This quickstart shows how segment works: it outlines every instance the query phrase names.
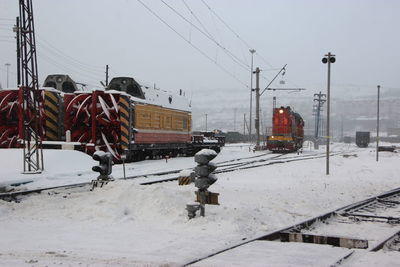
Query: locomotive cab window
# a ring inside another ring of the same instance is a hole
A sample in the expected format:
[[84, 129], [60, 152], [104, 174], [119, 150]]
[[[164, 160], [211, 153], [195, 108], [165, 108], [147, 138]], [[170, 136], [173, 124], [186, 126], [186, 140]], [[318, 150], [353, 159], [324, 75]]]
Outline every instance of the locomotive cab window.
[[121, 91], [121, 87], [120, 84], [116, 83], [111, 83], [108, 88], [110, 90], [112, 90]]
[[49, 81], [45, 83], [44, 87], [51, 87], [57, 89], [57, 86], [55, 82], [53, 81]]
[[128, 84], [126, 87], [126, 92], [131, 95], [138, 98], [142, 98], [143, 100], [143, 94], [139, 86], [140, 85], [134, 84]]
[[68, 81], [65, 81], [62, 85], [62, 91], [66, 93], [73, 93], [75, 90], [73, 83]]

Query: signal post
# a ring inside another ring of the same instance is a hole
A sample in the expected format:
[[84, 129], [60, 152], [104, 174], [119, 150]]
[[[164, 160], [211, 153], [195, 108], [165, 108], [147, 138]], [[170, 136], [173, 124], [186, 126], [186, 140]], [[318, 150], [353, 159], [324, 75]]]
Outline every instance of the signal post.
[[259, 77], [260, 69], [257, 67], [254, 73], [256, 74], [256, 89], [255, 87], [256, 95], [256, 117], [255, 121], [256, 137], [256, 145], [255, 149], [258, 150], [260, 150], [260, 94], [259, 81]]

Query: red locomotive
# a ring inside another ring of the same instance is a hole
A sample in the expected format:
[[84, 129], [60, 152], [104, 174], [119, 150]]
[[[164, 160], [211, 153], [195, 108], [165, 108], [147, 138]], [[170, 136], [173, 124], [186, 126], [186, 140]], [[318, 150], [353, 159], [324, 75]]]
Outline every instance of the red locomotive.
[[267, 149], [276, 152], [292, 152], [296, 151], [302, 147], [303, 140], [304, 136], [304, 122], [302, 118], [299, 114], [295, 112], [289, 107], [282, 107], [273, 109], [272, 128], [272, 135], [267, 137]]

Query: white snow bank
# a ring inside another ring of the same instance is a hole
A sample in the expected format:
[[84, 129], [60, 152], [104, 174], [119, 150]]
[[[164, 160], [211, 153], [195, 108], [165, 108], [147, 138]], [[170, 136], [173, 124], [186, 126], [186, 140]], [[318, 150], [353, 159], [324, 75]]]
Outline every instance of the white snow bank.
[[94, 178], [95, 174], [91, 171], [91, 167], [98, 164], [90, 156], [82, 152], [71, 150], [43, 150], [44, 164], [44, 171], [40, 174], [23, 174], [23, 149], [0, 149], [0, 161], [4, 167], [0, 172], [0, 184], [5, 185], [14, 183], [18, 181], [30, 180], [34, 181], [35, 187], [41, 187], [58, 185], [67, 183], [72, 184], [87, 181]]
[[[354, 157], [332, 156], [330, 175], [325, 175], [325, 158], [280, 164], [228, 173], [218, 174], [218, 181], [210, 187], [210, 191], [220, 193], [219, 200], [220, 205], [206, 207], [206, 218], [197, 217], [191, 220], [187, 219], [186, 204], [195, 200], [195, 185], [178, 186], [176, 181], [148, 186], [140, 186], [136, 180], [118, 180], [91, 192], [82, 188], [56, 194], [43, 194], [31, 196], [19, 203], [0, 202], [0, 266], [21, 265], [34, 260], [37, 266], [63, 264], [79, 265], [79, 263], [100, 266], [121, 265], [158, 266], [162, 265], [179, 266], [194, 259], [243, 241], [243, 238], [251, 238], [290, 225], [350, 203], [400, 186], [398, 178], [399, 153], [381, 153], [379, 162], [375, 162], [375, 151], [369, 148], [353, 151], [354, 147], [344, 146]], [[183, 168], [195, 165], [193, 158], [181, 158], [168, 161], [148, 161], [131, 164], [128, 169], [133, 172], [160, 170], [179, 166]], [[247, 147], [226, 147], [216, 161], [232, 159], [231, 155], [241, 156], [262, 155], [255, 153], [249, 153]], [[248, 252], [254, 254], [253, 263], [262, 262], [266, 257], [249, 248]], [[220, 265], [231, 266], [235, 264], [235, 258], [224, 257]], [[299, 252], [290, 260], [302, 262], [303, 252]], [[330, 255], [329, 248], [324, 255]], [[332, 253], [342, 253], [336, 250]]]

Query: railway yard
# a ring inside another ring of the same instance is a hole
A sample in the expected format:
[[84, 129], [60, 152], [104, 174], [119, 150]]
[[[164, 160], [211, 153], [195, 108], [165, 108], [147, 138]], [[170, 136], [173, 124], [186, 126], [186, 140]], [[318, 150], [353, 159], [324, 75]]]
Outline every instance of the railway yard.
[[[324, 175], [324, 146], [317, 150], [304, 148], [303, 153], [295, 154], [277, 154], [264, 151], [250, 152], [248, 144], [228, 144], [213, 161], [217, 164], [217, 182], [210, 187], [210, 191], [219, 193], [219, 205], [206, 205], [206, 217], [199, 216], [189, 220], [185, 208], [187, 203], [195, 201], [194, 184], [179, 186], [176, 180], [180, 170], [196, 167], [193, 157], [184, 157], [144, 161], [126, 164], [126, 181], [123, 177], [123, 165], [114, 165], [113, 176], [116, 180], [90, 192], [90, 181], [97, 176], [89, 169], [97, 163], [89, 156], [78, 151], [44, 150], [44, 156], [48, 166], [42, 174], [32, 176], [19, 174], [18, 159], [22, 152], [17, 149], [0, 150], [0, 157], [10, 168], [1, 172], [2, 188], [9, 193], [1, 193], [0, 212], [0, 227], [1, 231], [0, 266], [52, 266], [61, 264], [69, 266], [261, 266], [363, 266], [367, 265], [396, 266], [400, 258], [395, 234], [399, 232], [399, 197], [396, 190], [384, 196], [381, 194], [400, 188], [397, 165], [399, 160], [398, 153], [380, 152], [380, 162], [375, 162], [375, 148], [358, 148], [354, 145], [334, 143], [331, 150], [331, 175]], [[303, 239], [316, 244], [296, 242], [278, 242], [286, 239]], [[61, 187], [28, 194], [29, 191], [61, 186]], [[384, 243], [394, 235], [394, 240]], [[22, 183], [13, 187], [9, 185]]]
[[400, 139], [398, 71], [400, 60], [395, 60], [398, 36], [394, 34], [399, 16], [395, 11], [399, 3], [335, 1], [326, 13], [326, 5], [315, 1], [207, 1], [43, 1], [19, 0], [1, 5], [0, 18], [0, 266], [134, 266], [157, 267], [194, 266], [200, 267], [241, 266], [400, 266]]

